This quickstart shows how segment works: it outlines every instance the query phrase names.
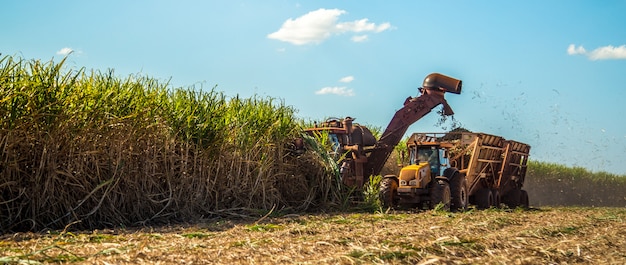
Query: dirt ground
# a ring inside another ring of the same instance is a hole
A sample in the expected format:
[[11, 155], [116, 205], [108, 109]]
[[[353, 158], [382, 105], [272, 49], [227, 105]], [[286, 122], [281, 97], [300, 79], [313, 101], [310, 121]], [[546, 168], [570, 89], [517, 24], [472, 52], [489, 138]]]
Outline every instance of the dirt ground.
[[286, 215], [275, 217], [265, 217], [208, 220], [192, 225], [184, 225], [88, 231], [51, 231], [43, 233], [22, 233], [2, 235], [0, 243], [0, 263], [27, 264], [67, 263], [80, 264], [570, 264], [574, 263], [613, 264], [626, 264], [626, 208], [543, 208], [529, 210], [491, 210], [450, 213], [438, 211], [395, 211], [383, 213], [353, 213]]

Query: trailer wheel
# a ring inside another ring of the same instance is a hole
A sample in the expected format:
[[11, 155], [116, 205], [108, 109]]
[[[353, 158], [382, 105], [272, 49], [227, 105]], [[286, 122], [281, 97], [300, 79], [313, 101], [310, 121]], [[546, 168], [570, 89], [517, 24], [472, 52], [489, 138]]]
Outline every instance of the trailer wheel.
[[517, 187], [511, 190], [502, 197], [502, 202], [508, 207], [512, 209], [516, 208], [516, 207], [520, 206], [521, 196], [521, 192], [520, 188]]
[[379, 198], [381, 203], [384, 208], [393, 208], [397, 206], [399, 199], [397, 196], [398, 182], [395, 178], [383, 178], [380, 185], [379, 192]]
[[429, 205], [430, 209], [434, 209], [439, 203], [443, 203], [443, 210], [450, 211], [451, 197], [450, 187], [447, 181], [443, 180], [435, 180], [435, 182], [430, 189], [430, 203]]
[[501, 195], [498, 189], [494, 189], [492, 190], [493, 202], [493, 206], [496, 208], [500, 208], [501, 199]]
[[520, 202], [521, 206], [525, 209], [528, 209], [529, 207], [529, 199], [527, 191], [523, 190], [521, 190]]
[[494, 206], [494, 199], [493, 194], [491, 190], [487, 188], [482, 188], [484, 189], [481, 189], [474, 195], [478, 209], [487, 209], [493, 206]]
[[457, 173], [454, 174], [454, 175], [450, 183], [451, 197], [451, 210], [456, 211], [463, 211], [467, 210], [468, 205], [468, 201], [467, 182], [465, 175]]

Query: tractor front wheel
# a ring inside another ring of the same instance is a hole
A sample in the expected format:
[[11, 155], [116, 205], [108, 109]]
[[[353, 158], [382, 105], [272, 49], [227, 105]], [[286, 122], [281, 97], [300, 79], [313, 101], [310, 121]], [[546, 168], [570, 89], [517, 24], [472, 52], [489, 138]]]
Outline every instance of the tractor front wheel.
[[430, 209], [435, 209], [439, 204], [443, 204], [443, 210], [450, 211], [451, 199], [451, 194], [450, 187], [447, 181], [443, 180], [435, 180], [435, 182], [430, 189]]
[[397, 192], [398, 186], [398, 181], [394, 178], [383, 178], [380, 184], [379, 193], [379, 198], [381, 203], [384, 208], [393, 208], [397, 206], [398, 202]]

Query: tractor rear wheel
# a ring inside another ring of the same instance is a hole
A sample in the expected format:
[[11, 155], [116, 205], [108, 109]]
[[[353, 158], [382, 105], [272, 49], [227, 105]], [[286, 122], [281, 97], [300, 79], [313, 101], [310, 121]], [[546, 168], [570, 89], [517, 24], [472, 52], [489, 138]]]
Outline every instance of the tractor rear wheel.
[[487, 188], [482, 188], [484, 189], [481, 189], [474, 195], [478, 209], [487, 209], [493, 206], [494, 206], [494, 198], [491, 189]]
[[441, 203], [443, 206], [443, 210], [450, 211], [451, 200], [451, 196], [450, 187], [447, 181], [443, 180], [435, 180], [435, 181], [430, 189], [430, 206], [429, 204], [430, 209], [434, 209]]
[[397, 206], [399, 197], [398, 199], [397, 195], [398, 183], [395, 178], [383, 178], [380, 184], [379, 193], [379, 198], [381, 203], [384, 208], [393, 208]]
[[521, 206], [525, 209], [528, 209], [529, 207], [529, 199], [527, 191], [523, 190], [521, 190], [521, 194], [520, 198], [521, 202], [520, 201]]
[[450, 183], [451, 197], [451, 210], [456, 211], [463, 211], [467, 210], [468, 205], [468, 201], [467, 182], [465, 175], [457, 173], [454, 174], [454, 175]]

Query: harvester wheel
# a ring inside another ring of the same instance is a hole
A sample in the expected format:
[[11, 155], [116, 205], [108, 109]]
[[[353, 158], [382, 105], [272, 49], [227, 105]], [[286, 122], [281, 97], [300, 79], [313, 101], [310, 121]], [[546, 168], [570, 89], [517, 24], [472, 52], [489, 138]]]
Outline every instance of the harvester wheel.
[[474, 196], [475, 196], [476, 202], [478, 209], [487, 209], [493, 206], [494, 206], [494, 197], [492, 192], [491, 189], [485, 188], [483, 188], [478, 191]]
[[511, 190], [502, 197], [502, 202], [508, 207], [512, 209], [516, 208], [516, 207], [520, 206], [521, 196], [521, 192], [520, 188], [515, 187], [517, 188], [515, 188]]
[[527, 191], [523, 190], [521, 190], [521, 194], [520, 198], [521, 202], [520, 201], [521, 206], [525, 209], [528, 209], [529, 207], [529, 199]]
[[457, 173], [454, 174], [454, 175], [450, 183], [451, 197], [451, 210], [456, 211], [463, 211], [467, 210], [468, 205], [468, 201], [467, 182], [465, 175]]
[[443, 204], [443, 210], [450, 211], [451, 199], [451, 194], [450, 187], [447, 181], [443, 180], [435, 180], [435, 182], [430, 189], [430, 206], [429, 204], [430, 209], [434, 209], [439, 203]]
[[393, 208], [397, 206], [399, 199], [397, 196], [398, 182], [395, 178], [383, 178], [380, 184], [379, 193], [379, 198], [381, 203], [384, 208]]

